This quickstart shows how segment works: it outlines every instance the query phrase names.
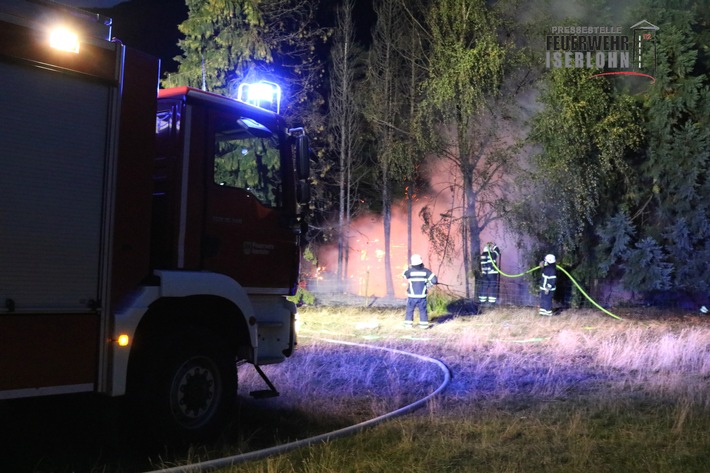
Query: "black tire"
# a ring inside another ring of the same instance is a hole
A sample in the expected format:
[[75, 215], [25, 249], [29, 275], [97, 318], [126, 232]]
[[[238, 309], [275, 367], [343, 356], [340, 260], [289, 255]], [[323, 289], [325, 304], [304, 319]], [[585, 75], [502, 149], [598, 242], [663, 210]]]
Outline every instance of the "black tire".
[[206, 331], [192, 327], [166, 339], [149, 351], [150, 359], [143, 360], [145, 364], [142, 370], [142, 385], [146, 420], [150, 423], [151, 429], [162, 441], [186, 443], [208, 440], [219, 434], [229, 420], [236, 401], [237, 391], [236, 357], [220, 338]]

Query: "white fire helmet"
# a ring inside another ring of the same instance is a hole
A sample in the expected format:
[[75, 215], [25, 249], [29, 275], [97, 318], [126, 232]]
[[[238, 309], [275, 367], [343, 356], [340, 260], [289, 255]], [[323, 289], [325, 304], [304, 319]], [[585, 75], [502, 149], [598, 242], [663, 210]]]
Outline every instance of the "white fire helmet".
[[423, 264], [423, 262], [422, 257], [418, 254], [413, 254], [411, 257], [411, 265], [415, 266], [418, 265]]
[[554, 255], [552, 254], [548, 254], [547, 256], [546, 254], [544, 261], [548, 264], [554, 264], [556, 261], [556, 259]]

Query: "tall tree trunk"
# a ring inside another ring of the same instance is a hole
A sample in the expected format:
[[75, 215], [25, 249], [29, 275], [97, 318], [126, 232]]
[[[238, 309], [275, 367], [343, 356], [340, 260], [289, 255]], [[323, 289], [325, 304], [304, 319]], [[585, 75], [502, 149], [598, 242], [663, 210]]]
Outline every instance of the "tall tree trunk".
[[[477, 268], [478, 263], [481, 249], [482, 245], [480, 237], [480, 231], [478, 223], [478, 219], [474, 213], [469, 225], [470, 237], [470, 248], [471, 260], [472, 264], [471, 271], [474, 272]], [[474, 211], [476, 209], [471, 209]]]
[[382, 185], [381, 191], [384, 233], [384, 264], [386, 292], [390, 296], [394, 296], [394, 286], [392, 278], [391, 257], [391, 209], [392, 205], [391, 184], [397, 167], [392, 164], [401, 156], [396, 150], [397, 138], [395, 132], [400, 111], [397, 106], [400, 96], [395, 84], [402, 65], [395, 49], [399, 36], [399, 29], [401, 25], [401, 9], [396, 0], [385, 0], [374, 4], [377, 17], [370, 54], [369, 72], [371, 92], [370, 98], [371, 114], [373, 120], [377, 145], [377, 159], [379, 178]]
[[[342, 291], [344, 284], [344, 252], [347, 241], [346, 235], [344, 231], [345, 227], [346, 195], [345, 165], [346, 161], [345, 157], [346, 153], [345, 147], [341, 146], [339, 157], [339, 162], [340, 168], [338, 177], [339, 191], [339, 203], [338, 226], [338, 249], [337, 274], [338, 290]], [[343, 134], [348, 131], [343, 130]]]
[[344, 262], [343, 267], [343, 272], [346, 283], [349, 282], [348, 275], [348, 271], [350, 248], [350, 236], [352, 208], [352, 198], [351, 194], [352, 182], [352, 165], [353, 159], [351, 155], [346, 164], [347, 169], [346, 172], [346, 204], [345, 225], [341, 230], [344, 234], [344, 247], [343, 249], [344, 253], [343, 258]]
[[346, 0], [337, 13], [337, 32], [331, 54], [332, 63], [330, 85], [331, 130], [338, 156], [338, 172], [337, 179], [338, 189], [337, 262], [336, 277], [339, 292], [347, 289], [347, 265], [349, 241], [348, 229], [350, 221], [350, 185], [352, 160], [358, 141], [357, 109], [354, 97], [355, 67], [354, 25], [352, 20], [353, 0]]
[[469, 260], [471, 265], [468, 269], [468, 274], [473, 276], [474, 283], [473, 285], [474, 293], [476, 288], [475, 279], [476, 270], [479, 263], [480, 247], [480, 231], [476, 207], [477, 197], [473, 187], [466, 187], [465, 191], [467, 195], [466, 204], [466, 208], [469, 243]]
[[465, 289], [465, 295], [468, 300], [471, 296], [470, 283], [469, 278], [470, 258], [468, 249], [469, 241], [468, 236], [469, 230], [468, 221], [466, 213], [467, 205], [467, 192], [462, 192], [462, 208], [464, 209], [462, 217], [461, 228], [461, 232], [462, 252], [464, 261], [463, 262], [463, 266]]
[[412, 189], [414, 185], [413, 179], [407, 187], [406, 193], [407, 225], [407, 260], [408, 262], [413, 252], [412, 249], [412, 225], [413, 203], [412, 199], [414, 194]]
[[[407, 262], [410, 258], [412, 253], [412, 222], [413, 204], [412, 200], [415, 193], [414, 187], [416, 180], [414, 176], [416, 169], [416, 162], [414, 141], [410, 138], [408, 141], [408, 158], [411, 165], [411, 171], [409, 177], [409, 182], [406, 188], [407, 216]], [[410, 83], [409, 97], [409, 122], [411, 127], [415, 116], [418, 97], [416, 93], [417, 75], [417, 62], [413, 53], [411, 59], [409, 60], [410, 70], [409, 85]]]
[[391, 262], [391, 199], [389, 186], [386, 179], [383, 179], [383, 189], [382, 193], [383, 201], [383, 214], [384, 236], [385, 255], [384, 256], [385, 275], [386, 287], [386, 294], [389, 296], [394, 296], [394, 288], [392, 275]]

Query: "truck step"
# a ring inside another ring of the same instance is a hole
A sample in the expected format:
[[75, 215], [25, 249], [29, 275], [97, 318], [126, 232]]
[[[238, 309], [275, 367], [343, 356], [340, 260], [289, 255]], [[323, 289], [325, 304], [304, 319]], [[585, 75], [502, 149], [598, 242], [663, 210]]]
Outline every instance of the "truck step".
[[267, 389], [263, 390], [259, 390], [251, 391], [249, 395], [256, 399], [261, 399], [278, 397], [280, 394], [278, 391]]
[[265, 382], [269, 389], [263, 390], [255, 390], [250, 393], [251, 396], [257, 399], [277, 397], [279, 394], [272, 382], [271, 382], [263, 371], [258, 365], [253, 365], [257, 372]]

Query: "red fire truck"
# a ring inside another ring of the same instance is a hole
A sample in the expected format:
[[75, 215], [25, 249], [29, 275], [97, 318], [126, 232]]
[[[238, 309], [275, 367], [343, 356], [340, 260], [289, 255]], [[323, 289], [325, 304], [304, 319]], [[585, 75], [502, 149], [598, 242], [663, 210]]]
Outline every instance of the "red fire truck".
[[46, 0], [0, 0], [0, 400], [52, 395], [93, 392], [110, 397], [122, 397], [145, 409], [158, 432], [169, 432], [190, 440], [219, 430], [236, 398], [238, 363], [252, 363], [270, 388], [259, 393], [278, 394], [260, 366], [285, 361], [296, 345], [295, 306], [285, 298], [295, 293], [300, 262], [301, 206], [308, 201], [308, 140], [302, 129], [289, 129], [276, 108], [281, 93], [268, 82], [239, 87], [239, 98], [230, 98], [188, 87], [158, 90], [159, 60], [111, 39], [111, 19]]

